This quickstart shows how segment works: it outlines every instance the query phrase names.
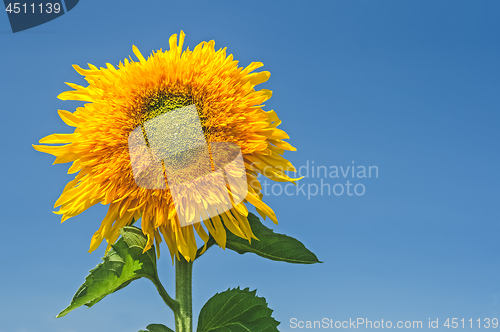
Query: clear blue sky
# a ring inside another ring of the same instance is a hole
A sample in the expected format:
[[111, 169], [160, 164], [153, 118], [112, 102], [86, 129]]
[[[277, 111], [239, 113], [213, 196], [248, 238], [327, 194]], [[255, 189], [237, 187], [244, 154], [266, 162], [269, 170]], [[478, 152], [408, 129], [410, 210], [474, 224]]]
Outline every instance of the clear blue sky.
[[[90, 269], [100, 262], [104, 247], [88, 255], [89, 240], [105, 215], [106, 207], [99, 205], [61, 225], [59, 217], [51, 213], [53, 204], [71, 176], [66, 175], [67, 165], [51, 166], [54, 157], [34, 151], [31, 145], [50, 133], [71, 131], [57, 116], [57, 109], [73, 110], [81, 103], [60, 101], [55, 96], [68, 89], [64, 82], [86, 83], [70, 65], [117, 63], [132, 54], [133, 43], [145, 54], [168, 45], [168, 36], [183, 29], [187, 35], [185, 45], [191, 48], [203, 40], [216, 39], [216, 47], [226, 47], [244, 67], [252, 61], [262, 61], [273, 76], [262, 86], [275, 92], [265, 108], [276, 110], [298, 151], [286, 155], [298, 167], [308, 164], [331, 166], [378, 166], [378, 178], [306, 178], [301, 182], [312, 189], [323, 181], [329, 184], [363, 183], [365, 195], [291, 195], [270, 195], [265, 199], [278, 215], [279, 226], [264, 222], [276, 231], [297, 237], [325, 263], [311, 266], [288, 265], [214, 248], [194, 266], [194, 312], [198, 312], [209, 297], [232, 286], [250, 287], [266, 298], [282, 331], [298, 331], [290, 327], [290, 319], [307, 320], [363, 318], [374, 320], [422, 320], [425, 327], [429, 319], [464, 318], [500, 318], [500, 232], [499, 193], [500, 3], [496, 1], [432, 1], [428, 0], [360, 1], [141, 1], [81, 1], [71, 12], [51, 22], [21, 33], [11, 34], [6, 14], [0, 14], [1, 65], [0, 69], [1, 117], [4, 127], [1, 200], [3, 225], [0, 279], [0, 332], [75, 332], [136, 331], [153, 322], [173, 326], [173, 317], [148, 280], [138, 280], [90, 309], [81, 308], [58, 320], [53, 317], [66, 306]], [[167, 289], [173, 289], [173, 270], [164, 245], [159, 271]]]

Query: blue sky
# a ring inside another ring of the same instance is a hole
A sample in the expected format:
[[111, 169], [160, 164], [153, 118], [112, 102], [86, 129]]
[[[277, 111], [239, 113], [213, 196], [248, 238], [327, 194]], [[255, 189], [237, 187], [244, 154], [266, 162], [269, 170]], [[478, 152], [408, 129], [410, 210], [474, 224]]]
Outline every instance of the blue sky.
[[[170, 34], [186, 31], [185, 45], [192, 49], [199, 41], [215, 39], [217, 47], [227, 47], [243, 67], [253, 61], [262, 61], [273, 76], [262, 86], [275, 92], [265, 108], [276, 110], [297, 151], [285, 154], [297, 167], [305, 165], [343, 166], [378, 166], [378, 178], [305, 178], [300, 183], [312, 189], [323, 181], [329, 184], [361, 183], [366, 189], [364, 195], [269, 195], [264, 199], [276, 212], [280, 225], [263, 222], [276, 231], [298, 238], [325, 263], [310, 266], [285, 264], [214, 248], [194, 266], [194, 309], [196, 313], [214, 293], [238, 286], [256, 288], [259, 296], [265, 296], [282, 331], [294, 331], [289, 320], [354, 319], [405, 321], [439, 319], [440, 327], [447, 318], [500, 318], [500, 232], [498, 155], [500, 88], [499, 2], [493, 1], [257, 1], [236, 3], [232, 1], [81, 1], [71, 12], [41, 26], [12, 35], [6, 14], [0, 14], [1, 63], [0, 70], [1, 115], [4, 131], [1, 202], [4, 223], [2, 241], [0, 284], [0, 332], [35, 332], [136, 331], [151, 323], [163, 323], [173, 327], [173, 317], [148, 280], [138, 280], [89, 309], [81, 308], [58, 320], [53, 317], [66, 306], [90, 269], [100, 262], [104, 247], [88, 255], [89, 240], [105, 215], [106, 206], [96, 206], [61, 225], [59, 217], [51, 212], [54, 203], [71, 176], [65, 174], [69, 165], [52, 166], [53, 157], [35, 151], [31, 146], [47, 134], [71, 132], [57, 115], [57, 109], [74, 110], [80, 103], [57, 100], [56, 95], [68, 89], [64, 82], [86, 83], [70, 65], [117, 63], [132, 54], [133, 43], [144, 53], [167, 47]], [[164, 245], [159, 270], [166, 288], [173, 290], [173, 270]]]

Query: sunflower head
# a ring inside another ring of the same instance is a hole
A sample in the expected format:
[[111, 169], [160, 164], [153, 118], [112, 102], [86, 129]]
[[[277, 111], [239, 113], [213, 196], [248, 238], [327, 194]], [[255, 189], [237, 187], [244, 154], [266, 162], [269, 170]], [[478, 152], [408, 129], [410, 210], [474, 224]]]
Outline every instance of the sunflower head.
[[133, 52], [139, 61], [126, 59], [116, 67], [108, 63], [104, 69], [89, 64], [89, 69], [73, 66], [87, 81], [87, 86], [67, 83], [73, 90], [61, 93], [58, 97], [63, 100], [76, 100], [87, 102], [73, 112], [58, 110], [60, 117], [67, 124], [75, 128], [71, 134], [52, 134], [40, 140], [41, 145], [33, 146], [39, 151], [49, 153], [56, 157], [55, 163], [72, 163], [68, 173], [77, 175], [66, 186], [55, 204], [63, 221], [98, 203], [109, 205], [108, 212], [91, 240], [90, 251], [95, 250], [105, 238], [109, 246], [117, 240], [121, 228], [141, 218], [141, 228], [148, 238], [146, 250], [165, 239], [172, 257], [182, 255], [189, 261], [194, 259], [197, 250], [195, 231], [206, 244], [211, 234], [219, 246], [225, 248], [226, 230], [250, 241], [254, 236], [247, 220], [248, 211], [245, 203], [251, 203], [263, 217], [268, 216], [277, 224], [275, 213], [262, 200], [261, 187], [258, 177], [259, 173], [275, 181], [294, 181], [284, 173], [295, 170], [291, 163], [282, 157], [285, 150], [296, 150], [284, 140], [290, 137], [277, 126], [281, 123], [275, 112], [262, 110], [263, 103], [271, 97], [271, 90], [254, 88], [269, 79], [270, 72], [254, 72], [262, 63], [254, 62], [242, 69], [224, 49], [215, 50], [214, 41], [200, 43], [192, 51], [188, 48], [183, 50], [184, 34], [182, 30], [178, 39], [176, 33], [169, 38], [170, 50], [154, 52], [146, 59], [134, 45]]

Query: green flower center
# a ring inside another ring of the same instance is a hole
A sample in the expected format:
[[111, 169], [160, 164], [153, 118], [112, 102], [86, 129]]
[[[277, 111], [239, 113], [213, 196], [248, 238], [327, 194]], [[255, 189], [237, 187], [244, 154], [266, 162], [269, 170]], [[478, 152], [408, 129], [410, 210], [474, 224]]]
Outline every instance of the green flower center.
[[143, 123], [156, 117], [169, 112], [175, 109], [195, 104], [192, 97], [188, 95], [182, 94], [175, 95], [159, 94], [159, 93], [154, 96], [150, 98], [146, 104], [146, 111], [143, 115]]

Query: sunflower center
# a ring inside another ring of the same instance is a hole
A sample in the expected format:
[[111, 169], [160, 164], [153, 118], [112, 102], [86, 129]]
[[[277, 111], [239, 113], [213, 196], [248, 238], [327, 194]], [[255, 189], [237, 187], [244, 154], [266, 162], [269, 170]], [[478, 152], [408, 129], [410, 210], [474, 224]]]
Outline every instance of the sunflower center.
[[143, 115], [143, 122], [146, 122], [161, 115], [169, 112], [176, 109], [194, 104], [193, 98], [191, 96], [183, 94], [163, 94], [159, 93], [151, 97], [146, 104], [146, 109]]

